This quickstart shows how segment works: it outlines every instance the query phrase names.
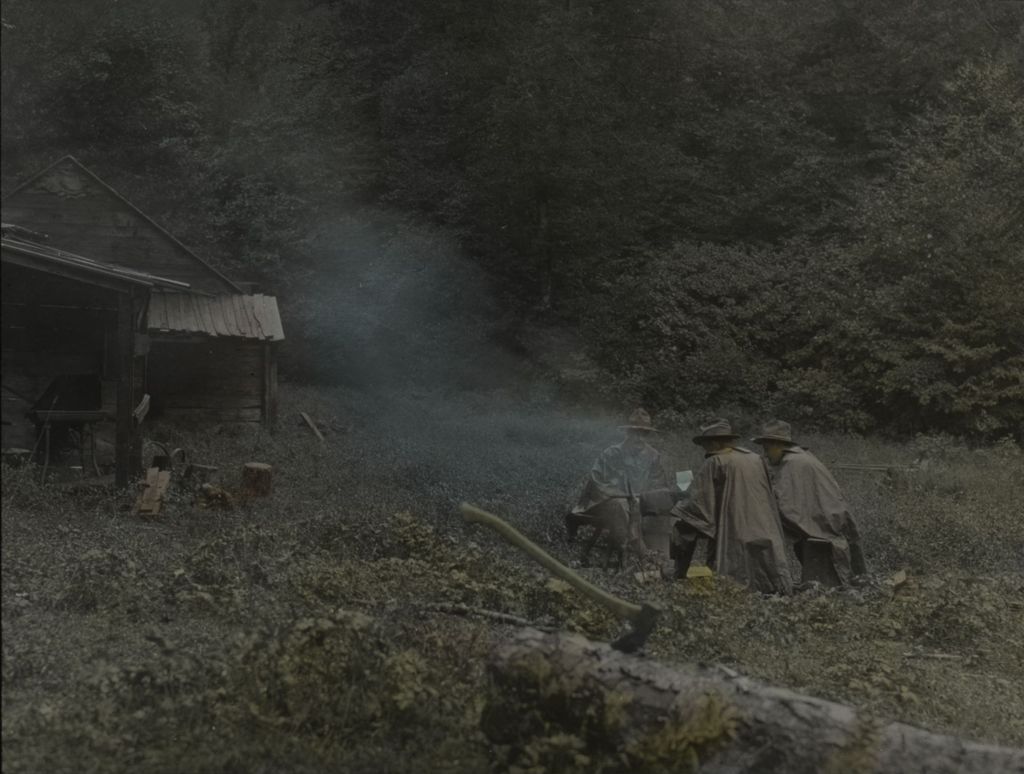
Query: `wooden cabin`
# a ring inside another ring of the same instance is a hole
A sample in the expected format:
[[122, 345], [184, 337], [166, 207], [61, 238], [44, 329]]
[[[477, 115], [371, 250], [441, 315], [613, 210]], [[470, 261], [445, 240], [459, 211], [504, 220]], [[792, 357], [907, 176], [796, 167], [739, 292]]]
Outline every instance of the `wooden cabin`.
[[154, 410], [157, 414], [207, 424], [213, 422], [260, 422], [272, 426], [276, 420], [277, 388], [276, 346], [284, 338], [275, 298], [261, 294], [208, 296], [159, 291], [152, 293], [148, 315], [148, 329], [152, 337], [148, 376], [154, 387]]
[[[92, 438], [95, 466], [95, 438], [99, 426], [110, 423], [115, 427], [115, 484], [125, 486], [139, 471], [141, 460], [141, 425], [148, 412], [149, 398], [145, 390], [145, 359], [149, 344], [145, 326], [145, 312], [154, 288], [179, 291], [188, 289], [183, 283], [109, 265], [16, 236], [17, 230], [4, 226], [0, 254], [2, 261], [2, 307], [3, 447], [24, 445], [49, 465], [53, 436], [75, 429], [84, 454], [85, 438]], [[13, 437], [25, 428], [26, 420], [34, 423], [30, 437]]]
[[207, 263], [70, 155], [66, 156], [25, 181], [2, 200], [3, 220], [44, 235], [48, 246], [88, 255], [94, 260], [183, 283], [187, 289], [165, 287], [154, 293], [147, 309], [147, 329], [152, 341], [148, 385], [153, 401], [154, 415], [203, 422], [260, 422], [269, 426], [275, 421], [277, 393], [277, 348], [284, 337], [276, 301], [272, 296], [250, 294]]

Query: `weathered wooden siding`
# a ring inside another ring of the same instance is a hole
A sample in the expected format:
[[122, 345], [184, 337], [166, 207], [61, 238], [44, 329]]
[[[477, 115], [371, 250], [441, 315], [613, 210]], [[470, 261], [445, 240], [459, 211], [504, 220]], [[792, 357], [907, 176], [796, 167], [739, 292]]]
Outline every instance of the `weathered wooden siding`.
[[3, 200], [3, 220], [47, 235], [49, 245], [166, 278], [189, 283], [193, 289], [216, 293], [239, 292], [236, 288], [134, 208], [116, 193], [94, 178], [70, 158], [61, 161]]
[[154, 412], [169, 418], [194, 421], [198, 423], [233, 422], [262, 422], [266, 419], [264, 343], [234, 339], [215, 339], [188, 342], [154, 338], [150, 352], [148, 381]]

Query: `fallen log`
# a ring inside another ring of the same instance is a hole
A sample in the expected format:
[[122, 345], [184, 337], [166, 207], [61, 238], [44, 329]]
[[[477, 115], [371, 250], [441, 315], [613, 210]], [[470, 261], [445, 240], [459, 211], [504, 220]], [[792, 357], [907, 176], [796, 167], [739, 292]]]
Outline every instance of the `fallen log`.
[[723, 667], [700, 665], [666, 666], [649, 659], [627, 655], [577, 635], [524, 630], [496, 650], [488, 667], [493, 688], [481, 720], [482, 730], [506, 757], [506, 765], [542, 765], [569, 770], [700, 772], [704, 774], [811, 774], [847, 772], [853, 774], [1021, 774], [1024, 770], [1024, 750], [996, 746], [933, 733], [901, 723], [887, 723], [858, 712], [855, 708], [758, 683]]

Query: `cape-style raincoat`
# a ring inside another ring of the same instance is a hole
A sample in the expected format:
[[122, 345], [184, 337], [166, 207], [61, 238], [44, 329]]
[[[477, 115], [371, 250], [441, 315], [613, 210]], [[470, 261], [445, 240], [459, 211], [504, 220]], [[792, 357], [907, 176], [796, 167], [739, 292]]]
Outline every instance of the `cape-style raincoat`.
[[728, 575], [761, 592], [791, 593], [793, 584], [791, 571], [787, 560], [782, 525], [765, 464], [759, 455], [741, 448], [727, 448], [707, 453], [690, 489], [691, 496], [688, 501], [677, 504], [672, 512], [681, 522], [707, 537], [715, 540], [715, 568], [718, 573]]
[[798, 446], [791, 446], [785, 450], [779, 464], [770, 467], [781, 516], [788, 527], [797, 531], [805, 538], [829, 541], [831, 548], [832, 562], [839, 580], [848, 585], [853, 574], [863, 572], [863, 568], [854, 566], [860, 562], [851, 562], [851, 544], [856, 549], [859, 542], [859, 535], [849, 508], [835, 479], [823, 464], [813, 454]]
[[618, 539], [638, 538], [639, 524], [630, 524], [630, 495], [637, 499], [637, 510], [641, 512], [649, 509], [645, 501], [663, 503], [665, 492], [672, 489], [673, 485], [662, 465], [660, 453], [645, 441], [627, 440], [606, 448], [594, 462], [580, 497], [572, 512], [594, 516], [602, 519]]

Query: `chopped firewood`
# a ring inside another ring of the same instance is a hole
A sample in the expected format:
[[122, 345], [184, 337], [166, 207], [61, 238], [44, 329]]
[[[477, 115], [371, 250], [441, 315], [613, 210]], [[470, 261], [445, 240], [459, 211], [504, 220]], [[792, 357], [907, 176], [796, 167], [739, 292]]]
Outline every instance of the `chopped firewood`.
[[220, 487], [210, 483], [205, 483], [201, 485], [199, 493], [199, 505], [203, 508], [223, 509], [225, 510], [235, 508], [235, 499], [230, 493]]
[[170, 483], [171, 472], [167, 470], [161, 470], [157, 467], [151, 467], [147, 471], [144, 487], [135, 504], [134, 514], [144, 516], [154, 516], [159, 515], [163, 500]]

